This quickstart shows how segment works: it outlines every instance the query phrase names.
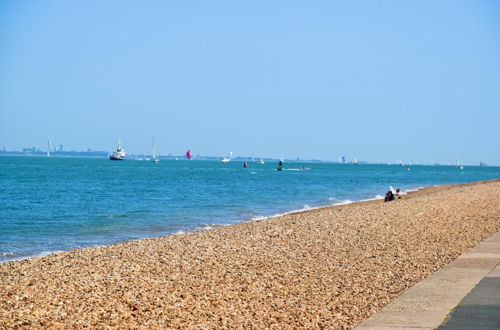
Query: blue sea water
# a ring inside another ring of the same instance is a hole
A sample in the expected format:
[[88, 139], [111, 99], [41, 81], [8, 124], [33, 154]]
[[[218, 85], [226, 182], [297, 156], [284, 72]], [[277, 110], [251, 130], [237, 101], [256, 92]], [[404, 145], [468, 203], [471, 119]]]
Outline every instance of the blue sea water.
[[[462, 171], [453, 166], [412, 166], [410, 170], [398, 165], [364, 165], [317, 163], [285, 163], [286, 171], [276, 171], [276, 163], [249, 162], [249, 168], [243, 168], [241, 162], [224, 163], [212, 161], [163, 160], [158, 164], [137, 160], [111, 161], [106, 159], [38, 157], [0, 157], [0, 262], [80, 248], [205, 229], [296, 210], [382, 197], [390, 186], [407, 190], [428, 186], [500, 178], [500, 167], [465, 167]], [[292, 170], [303, 166], [311, 167], [306, 171]]]

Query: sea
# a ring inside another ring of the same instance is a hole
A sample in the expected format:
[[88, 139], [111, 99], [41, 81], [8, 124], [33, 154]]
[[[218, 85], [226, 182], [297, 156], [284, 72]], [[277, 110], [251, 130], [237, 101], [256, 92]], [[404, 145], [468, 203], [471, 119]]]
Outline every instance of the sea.
[[20, 157], [2, 155], [0, 162], [0, 263], [57, 252], [116, 243], [145, 238], [179, 234], [265, 218], [296, 211], [372, 199], [382, 199], [390, 188], [398, 188], [406, 192], [424, 187], [500, 178], [500, 167], [465, 166], [463, 170], [453, 166], [393, 165], [285, 162], [285, 171], [277, 171], [277, 162], [249, 162], [249, 168], [243, 168], [243, 162], [229, 162], [193, 160], [163, 160], [159, 163], [129, 159], [122, 161], [94, 158]]

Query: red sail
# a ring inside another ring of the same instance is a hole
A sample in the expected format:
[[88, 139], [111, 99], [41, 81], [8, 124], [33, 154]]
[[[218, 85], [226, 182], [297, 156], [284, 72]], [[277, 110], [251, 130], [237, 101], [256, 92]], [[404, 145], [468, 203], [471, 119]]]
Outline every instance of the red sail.
[[186, 156], [189, 161], [191, 158], [191, 150], [189, 150], [186, 152]]

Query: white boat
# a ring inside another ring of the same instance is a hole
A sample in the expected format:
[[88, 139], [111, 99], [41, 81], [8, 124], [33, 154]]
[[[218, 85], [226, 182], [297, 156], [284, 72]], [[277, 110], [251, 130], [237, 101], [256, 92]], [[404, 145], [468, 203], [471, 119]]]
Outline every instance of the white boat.
[[110, 155], [109, 154], [109, 159], [112, 160], [124, 160], [126, 156], [126, 154], [125, 150], [121, 148], [121, 144], [124, 143], [119, 139], [116, 144], [117, 146], [117, 150]]
[[355, 156], [352, 161], [352, 165], [353, 164], [359, 165], [359, 162]]
[[48, 140], [47, 151], [47, 156], [49, 157], [51, 156], [50, 152], [51, 148], [51, 143], [50, 136]]
[[233, 152], [229, 152], [229, 157], [224, 157], [221, 161], [221, 162], [226, 163], [230, 162], [231, 161], [232, 153]]
[[259, 164], [264, 164], [265, 163], [263, 159], [261, 158], [259, 162], [261, 163]]
[[464, 166], [460, 164], [459, 157], [458, 153], [457, 152], [456, 166], [458, 169], [463, 170], [464, 168]]
[[160, 161], [159, 157], [157, 156], [155, 142], [155, 138], [153, 135], [152, 146], [152, 162], [155, 163], [159, 163]]

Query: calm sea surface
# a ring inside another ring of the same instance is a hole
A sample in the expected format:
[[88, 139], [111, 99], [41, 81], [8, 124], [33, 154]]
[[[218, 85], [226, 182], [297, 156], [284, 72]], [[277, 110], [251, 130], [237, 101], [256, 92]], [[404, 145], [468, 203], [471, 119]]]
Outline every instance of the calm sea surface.
[[[276, 171], [276, 163], [261, 164], [250, 162], [247, 169], [242, 167], [242, 162], [223, 163], [211, 161], [163, 160], [158, 164], [137, 160], [115, 161], [103, 159], [29, 157], [0, 157], [0, 262], [79, 248], [204, 229], [305, 208], [316, 207], [382, 197], [390, 186], [407, 190], [426, 186], [469, 182], [500, 177], [500, 167], [466, 167], [462, 171], [453, 166], [412, 166], [410, 171], [405, 167], [394, 165], [312, 164], [285, 163], [286, 171]], [[292, 170], [303, 166], [311, 167], [308, 171]]]

